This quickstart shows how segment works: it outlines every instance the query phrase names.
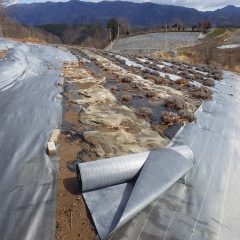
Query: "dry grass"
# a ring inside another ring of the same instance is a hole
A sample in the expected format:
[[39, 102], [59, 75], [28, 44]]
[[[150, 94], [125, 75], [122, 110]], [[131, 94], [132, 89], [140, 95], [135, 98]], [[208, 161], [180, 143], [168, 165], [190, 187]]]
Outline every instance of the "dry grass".
[[189, 75], [191, 74], [185, 71], [182, 71], [179, 75], [184, 78], [189, 79], [193, 78], [191, 77], [193, 76]]
[[222, 75], [220, 74], [214, 74], [214, 79], [217, 80], [221, 80], [222, 79]]
[[229, 71], [233, 71], [237, 73], [240, 73], [240, 65], [237, 64], [237, 65], [232, 66], [232, 67], [225, 65], [224, 64], [223, 69]]
[[159, 52], [155, 52], [151, 54], [150, 55], [150, 56], [153, 60], [158, 58], [162, 58], [167, 59], [171, 58], [171, 56], [168, 52], [162, 51], [157, 51]]
[[215, 84], [214, 80], [210, 79], [206, 79], [204, 80], [203, 81], [203, 85], [213, 87], [211, 86], [215, 86]]
[[164, 78], [160, 77], [155, 80], [155, 84], [160, 85], [164, 85], [170, 83]]
[[182, 54], [180, 55], [178, 55], [174, 60], [188, 63], [191, 63], [191, 59], [187, 56]]
[[[240, 60], [239, 55], [240, 49], [231, 49], [223, 50], [217, 49], [217, 45], [218, 46], [226, 44], [223, 40], [227, 38], [226, 34], [224, 37], [216, 37], [210, 38], [210, 37], [201, 43], [190, 47], [179, 48], [177, 56], [173, 58], [169, 53], [163, 52], [155, 52], [150, 55], [156, 59], [163, 58], [167, 60], [172, 60], [178, 62], [184, 62], [188, 64], [202, 64], [204, 63], [208, 65], [202, 68], [208, 68], [207, 72], [211, 72], [209, 71], [214, 68], [210, 65], [207, 64], [218, 64], [222, 65], [225, 70], [240, 72]], [[228, 37], [236, 35], [234, 34], [239, 34], [239, 30], [231, 29], [231, 31], [227, 31]], [[216, 80], [222, 80], [222, 74], [220, 70], [219, 73], [215, 73], [213, 77]], [[215, 29], [214, 36], [218, 32], [225, 31], [225, 29]]]
[[190, 112], [185, 111], [181, 110], [183, 111], [179, 111], [178, 113], [167, 111], [162, 112], [161, 117], [163, 123], [169, 125], [175, 124], [178, 123], [182, 123], [192, 122], [196, 120], [196, 118], [194, 114]]
[[178, 123], [180, 120], [180, 116], [176, 113], [167, 111], [163, 111], [165, 112], [162, 112], [161, 117], [163, 121], [164, 124], [171, 125], [175, 123]]
[[186, 104], [183, 99], [175, 97], [170, 97], [166, 99], [165, 102], [165, 106], [170, 109], [177, 110], [182, 110], [186, 108]]
[[90, 61], [96, 63], [97, 63], [97, 59], [95, 58], [91, 58]]
[[173, 74], [174, 74], [173, 68], [172, 70], [170, 67], [163, 67], [162, 70], [164, 73]]
[[175, 83], [181, 86], [189, 86], [189, 80], [185, 79], [179, 79], [175, 81]]
[[170, 54], [170, 53], [165, 52], [161, 51], [162, 52], [156, 52], [151, 54], [152, 57], [156, 59], [163, 58], [167, 60], [171, 60], [183, 62], [190, 63], [192, 63], [192, 57], [188, 52], [186, 53], [182, 52], [178, 53], [176, 57], [173, 58]]
[[138, 69], [134, 67], [130, 67], [130, 72], [132, 72], [134, 74], [138, 74], [139, 73], [139, 69]]
[[150, 74], [151, 76], [152, 72], [150, 69], [146, 68], [142, 70], [142, 74]]
[[110, 90], [112, 93], [116, 93], [118, 90], [119, 89], [115, 86], [112, 86]]
[[124, 102], [130, 102], [132, 98], [130, 95], [124, 95], [121, 97], [121, 101]]
[[233, 71], [240, 73], [240, 65], [236, 65], [238, 66], [234, 66]]
[[130, 83], [134, 80], [132, 78], [128, 76], [123, 76], [125, 77], [121, 78], [121, 82], [126, 83]]
[[[149, 67], [153, 70], [157, 71], [161, 71], [162, 69], [158, 66], [154, 64], [151, 64]], [[147, 63], [146, 61], [145, 64], [147, 64]], [[147, 66], [148, 66], [149, 65], [147, 65]]]
[[143, 107], [139, 109], [139, 113], [142, 117], [147, 118], [151, 117], [152, 113], [151, 109], [146, 107]]
[[6, 56], [7, 51], [0, 51], [0, 58], [2, 58]]
[[198, 88], [193, 88], [191, 92], [192, 96], [199, 99], [206, 100], [210, 100], [212, 99], [212, 95], [213, 93], [209, 88], [205, 87], [202, 87]]
[[156, 95], [157, 94], [153, 91], [149, 91], [146, 93], [146, 97], [150, 98], [154, 98]]
[[[226, 36], [223, 38], [213, 38], [210, 40], [204, 41], [203, 43], [196, 45], [192, 47], [186, 47], [178, 50], [178, 56], [173, 59], [177, 61], [180, 60], [187, 63], [202, 64], [202, 63], [209, 64], [220, 64], [226, 70], [240, 72], [240, 66], [239, 55], [240, 49], [232, 49], [222, 50], [215, 48], [218, 46], [227, 44], [223, 41]], [[206, 71], [210, 72], [213, 70], [212, 74], [213, 74], [215, 80], [222, 80], [222, 74], [221, 69], [217, 70], [213, 65], [207, 65], [202, 67], [209, 70]], [[179, 60], [179, 56], [183, 56], [183, 58]], [[235, 34], [236, 29], [233, 33]]]
[[144, 79], [150, 80], [157, 81], [158, 77], [154, 75], [150, 74], [144, 74], [143, 78], [144, 76]]
[[184, 111], [180, 111], [179, 114], [180, 117], [183, 122], [192, 122], [196, 120], [196, 118], [194, 114], [190, 112]]
[[118, 58], [113, 61], [116, 65], [118, 61], [120, 64], [124, 64], [125, 66], [126, 62], [126, 61], [122, 59]]
[[20, 42], [26, 43], [41, 44], [46, 44], [46, 41], [35, 38], [11, 38], [14, 40]]

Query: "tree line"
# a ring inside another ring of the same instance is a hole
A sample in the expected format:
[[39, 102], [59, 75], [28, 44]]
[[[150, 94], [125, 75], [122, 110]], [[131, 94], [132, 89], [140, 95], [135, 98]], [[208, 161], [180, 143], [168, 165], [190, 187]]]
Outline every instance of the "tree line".
[[204, 21], [194, 25], [192, 27], [188, 27], [182, 23], [166, 24], [150, 27], [137, 27], [133, 28], [127, 20], [120, 19], [120, 20], [116, 18], [111, 18], [107, 23], [107, 28], [109, 29], [110, 33], [110, 40], [114, 40], [119, 37], [126, 36], [133, 34], [133, 35], [137, 34], [155, 32], [161, 32], [170, 31], [174, 32], [183, 31], [181, 32], [188, 31], [195, 31], [204, 32], [212, 28], [212, 25], [210, 21]]
[[53, 43], [57, 43], [61, 42], [59, 38], [57, 36], [34, 27], [24, 25], [17, 23], [7, 16], [6, 7], [7, 6], [12, 3], [12, 0], [0, 0], [0, 32], [4, 37], [22, 39], [35, 39], [46, 42]]
[[[77, 24], [73, 25], [61, 24], [51, 24], [34, 27], [30, 26], [23, 25], [15, 22], [7, 16], [4, 8], [12, 2], [12, 0], [0, 0], [0, 25], [2, 32], [5, 37], [16, 38], [34, 38], [45, 41], [51, 43], [56, 43], [73, 44], [91, 47], [99, 48], [103, 48], [109, 44], [109, 42], [121, 37], [127, 36], [133, 34], [133, 35], [137, 34], [154, 32], [173, 31], [187, 31], [191, 30], [183, 24], [179, 22], [173, 24], [163, 25], [152, 27], [132, 27], [130, 23], [126, 19], [120, 18], [112, 18], [107, 21], [106, 25], [92, 24]], [[192, 26], [192, 31], [198, 31], [211, 28], [211, 23], [206, 21]]]

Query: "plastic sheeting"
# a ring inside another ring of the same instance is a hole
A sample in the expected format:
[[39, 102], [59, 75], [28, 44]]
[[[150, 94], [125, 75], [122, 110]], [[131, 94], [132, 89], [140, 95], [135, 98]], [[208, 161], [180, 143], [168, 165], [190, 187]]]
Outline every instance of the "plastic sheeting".
[[240, 76], [229, 72], [224, 72], [224, 80], [217, 82], [214, 88], [214, 96], [213, 101], [204, 102], [196, 113], [198, 121], [187, 125], [181, 129], [171, 144], [185, 144], [190, 146], [193, 152], [195, 160], [193, 167], [186, 176], [185, 180], [186, 184], [182, 184], [178, 182], [165, 192], [154, 202], [126, 224], [113, 235], [110, 239], [122, 239], [126, 240], [130, 239], [173, 240], [228, 240], [239, 239], [240, 235], [240, 195], [239, 191], [240, 171], [240, 154], [239, 150], [240, 142], [239, 134], [240, 128], [239, 120], [240, 116]]
[[0, 201], [1, 205], [0, 214], [0, 240], [7, 240], [14, 239], [23, 240], [43, 240], [54, 239], [55, 229], [55, 204], [56, 178], [58, 167], [58, 157], [49, 158], [46, 153], [46, 145], [53, 128], [59, 128], [61, 123], [62, 113], [61, 100], [54, 98], [62, 89], [56, 86], [59, 79], [59, 69], [62, 65], [61, 61], [68, 60], [76, 60], [71, 54], [52, 47], [18, 43], [13, 41], [1, 39], [0, 42], [0, 48], [8, 49], [9, 52], [6, 57], [0, 60], [0, 84], [1, 88], [0, 95], [0, 159]]
[[[188, 124], [181, 129], [171, 143], [172, 146], [186, 144], [192, 149], [195, 161], [193, 167], [185, 177], [184, 182], [178, 181], [168, 189], [164, 189], [160, 196], [142, 210], [138, 203], [148, 196], [147, 194], [132, 201], [133, 212], [138, 214], [131, 219], [127, 213], [124, 217], [122, 202], [128, 201], [132, 192], [134, 182], [130, 182], [102, 188], [84, 193], [83, 194], [101, 238], [105, 238], [110, 233], [109, 239], [136, 240], [146, 239], [161, 240], [226, 240], [239, 239], [240, 233], [240, 198], [238, 182], [240, 181], [240, 154], [239, 150], [240, 142], [238, 135], [240, 128], [239, 120], [240, 114], [240, 76], [230, 72], [224, 72], [224, 79], [220, 81], [212, 88], [214, 92], [213, 100], [204, 102], [196, 113], [197, 123]], [[101, 175], [106, 171], [102, 171], [100, 175], [92, 167], [94, 174], [86, 177], [98, 176], [95, 181], [88, 179], [93, 185], [82, 185], [83, 189], [92, 189], [96, 183], [101, 187], [111, 183], [102, 181]], [[119, 173], [112, 171], [118, 177], [116, 182], [127, 181]], [[115, 177], [108, 175], [107, 179], [114, 182]]]
[[82, 190], [84, 198], [91, 213], [98, 232], [101, 239], [105, 239], [110, 234], [132, 218], [158, 197], [178, 180], [186, 174], [193, 165], [193, 155], [191, 149], [186, 146], [179, 146], [177, 147], [160, 149], [147, 152], [90, 162], [78, 163], [77, 170], [78, 180]]

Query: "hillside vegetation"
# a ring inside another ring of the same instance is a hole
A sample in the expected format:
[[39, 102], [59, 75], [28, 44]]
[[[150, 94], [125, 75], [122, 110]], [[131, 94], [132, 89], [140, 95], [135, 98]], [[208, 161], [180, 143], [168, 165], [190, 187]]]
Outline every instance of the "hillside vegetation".
[[225, 33], [226, 33], [227, 30], [224, 28], [218, 28], [216, 29], [215, 29], [211, 32], [208, 34], [207, 33], [207, 37], [214, 38], [214, 37], [218, 37]]
[[3, 36], [9, 38], [13, 38], [21, 40], [28, 40], [32, 42], [37, 42], [56, 43], [61, 43], [61, 40], [56, 36], [52, 34], [45, 31], [41, 30], [37, 28], [26, 26], [19, 24], [11, 22], [3, 24], [0, 23], [0, 24], [2, 30]]
[[109, 31], [105, 28], [99, 25], [94, 24], [80, 25], [55, 24], [49, 24], [45, 25], [42, 25], [38, 27], [38, 29], [43, 30], [50, 33], [55, 35], [60, 39], [62, 43], [66, 44], [70, 44], [79, 45], [98, 48], [103, 48], [108, 44], [109, 40]]
[[5, 10], [3, 5], [0, 4], [0, 33], [3, 37], [19, 39], [22, 39], [34, 41], [38, 41], [52, 43], [59, 43], [62, 41], [57, 36], [45, 31], [31, 26], [23, 25], [19, 23], [14, 22], [12, 19], [10, 19]]
[[13, 18], [22, 23], [32, 25], [55, 24], [90, 24], [97, 23], [103, 25], [105, 25], [108, 20], [113, 17], [126, 19], [132, 26], [144, 26], [146, 27], [164, 24], [172, 24], [177, 21], [190, 27], [199, 22], [207, 20], [218, 26], [240, 26], [240, 8], [232, 6], [228, 6], [219, 10], [203, 12], [195, 9], [177, 6], [166, 5], [162, 5], [148, 2], [144, 3], [136, 3], [124, 1], [104, 1], [96, 3], [73, 0], [68, 2], [50, 2], [26, 4], [19, 4], [13, 5], [8, 8], [8, 11]]
[[[233, 29], [219, 28], [209, 33], [206, 38], [201, 43], [196, 45], [192, 47], [183, 48], [178, 50], [179, 54], [178, 58], [184, 58], [188, 62], [210, 64], [216, 64], [221, 65], [224, 69], [229, 70], [240, 72], [240, 47], [230, 47], [234, 44], [238, 45], [240, 37], [240, 29]], [[225, 48], [220, 48], [223, 46], [228, 46]]]

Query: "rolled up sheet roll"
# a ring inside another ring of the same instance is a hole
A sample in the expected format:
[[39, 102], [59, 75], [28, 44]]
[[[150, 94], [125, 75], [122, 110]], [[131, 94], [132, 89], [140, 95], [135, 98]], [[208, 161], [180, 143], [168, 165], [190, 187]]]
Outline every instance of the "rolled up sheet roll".
[[97, 161], [78, 163], [77, 168], [77, 173], [79, 185], [82, 191], [87, 191], [118, 184], [126, 182], [136, 177], [146, 160], [150, 152], [143, 152], [145, 153], [132, 154], [132, 155], [116, 157]]
[[194, 158], [191, 149], [186, 145], [168, 148], [164, 148], [147, 152], [89, 162], [77, 163], [77, 174], [79, 185], [82, 191], [86, 203], [89, 209], [101, 239], [105, 239], [110, 234], [132, 218], [157, 198], [190, 170], [193, 165]]

